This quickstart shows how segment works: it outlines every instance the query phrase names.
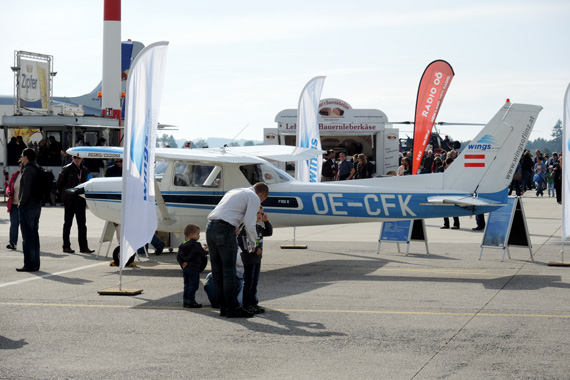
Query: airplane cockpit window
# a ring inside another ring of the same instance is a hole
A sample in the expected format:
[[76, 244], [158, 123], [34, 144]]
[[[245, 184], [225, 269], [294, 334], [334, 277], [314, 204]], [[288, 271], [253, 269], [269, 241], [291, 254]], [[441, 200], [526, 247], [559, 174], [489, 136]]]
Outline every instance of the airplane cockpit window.
[[221, 166], [197, 165], [182, 163], [177, 163], [175, 166], [174, 185], [181, 187], [194, 187], [217, 188], [221, 187]]
[[253, 185], [258, 182], [264, 182], [268, 184], [272, 184], [291, 181], [294, 180], [292, 177], [285, 172], [275, 167], [265, 164], [254, 164], [250, 165], [244, 165], [240, 166], [240, 169], [250, 184]]
[[155, 163], [155, 177], [158, 183], [160, 183], [161, 182], [168, 165], [168, 162], [164, 160], [156, 160]]

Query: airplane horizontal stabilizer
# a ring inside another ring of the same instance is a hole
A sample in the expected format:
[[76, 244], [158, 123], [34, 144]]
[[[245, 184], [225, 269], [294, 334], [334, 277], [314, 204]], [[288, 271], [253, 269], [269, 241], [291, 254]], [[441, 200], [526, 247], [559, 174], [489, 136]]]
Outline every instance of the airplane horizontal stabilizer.
[[432, 196], [427, 199], [429, 204], [434, 205], [455, 205], [461, 207], [488, 206], [502, 206], [499, 202], [482, 198], [475, 198], [471, 196]]

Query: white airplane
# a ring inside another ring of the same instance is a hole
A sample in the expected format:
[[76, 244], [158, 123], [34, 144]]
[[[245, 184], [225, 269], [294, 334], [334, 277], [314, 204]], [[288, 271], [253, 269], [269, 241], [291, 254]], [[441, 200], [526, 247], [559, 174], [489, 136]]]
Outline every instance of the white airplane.
[[[319, 225], [410, 219], [434, 218], [471, 215], [494, 211], [507, 203], [507, 191], [540, 110], [541, 106], [506, 103], [464, 150], [449, 168], [443, 173], [397, 177], [387, 177], [337, 182], [315, 183], [299, 182], [283, 171], [272, 165], [269, 161], [292, 161], [305, 160], [323, 152], [286, 146], [263, 146], [211, 149], [156, 149], [155, 184], [159, 231], [182, 232], [186, 224], [193, 223], [205, 229], [208, 214], [228, 191], [234, 188], [250, 186], [259, 181], [267, 182], [270, 190], [269, 197], [263, 204], [275, 227]], [[121, 222], [121, 202], [122, 178], [95, 178], [76, 188], [86, 198], [89, 209], [99, 218], [116, 223]], [[122, 148], [75, 147], [68, 150], [69, 154], [85, 157], [122, 157]]]

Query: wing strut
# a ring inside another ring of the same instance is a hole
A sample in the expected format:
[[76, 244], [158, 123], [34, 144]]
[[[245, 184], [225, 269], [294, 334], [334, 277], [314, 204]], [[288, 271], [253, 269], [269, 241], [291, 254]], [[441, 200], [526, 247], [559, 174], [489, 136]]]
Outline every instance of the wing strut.
[[154, 182], [155, 190], [155, 198], [161, 217], [159, 223], [166, 226], [174, 224], [177, 220], [175, 218], [170, 216], [167, 209], [161, 192], [157, 181], [155, 178]]

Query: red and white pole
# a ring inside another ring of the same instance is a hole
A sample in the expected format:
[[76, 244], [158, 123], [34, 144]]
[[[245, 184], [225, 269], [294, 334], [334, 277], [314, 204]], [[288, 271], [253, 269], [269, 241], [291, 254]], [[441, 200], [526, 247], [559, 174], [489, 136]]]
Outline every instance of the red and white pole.
[[121, 119], [121, 0], [105, 0], [104, 5], [104, 22], [103, 45], [103, 65], [102, 88], [102, 97], [101, 108], [103, 117], [114, 118]]

